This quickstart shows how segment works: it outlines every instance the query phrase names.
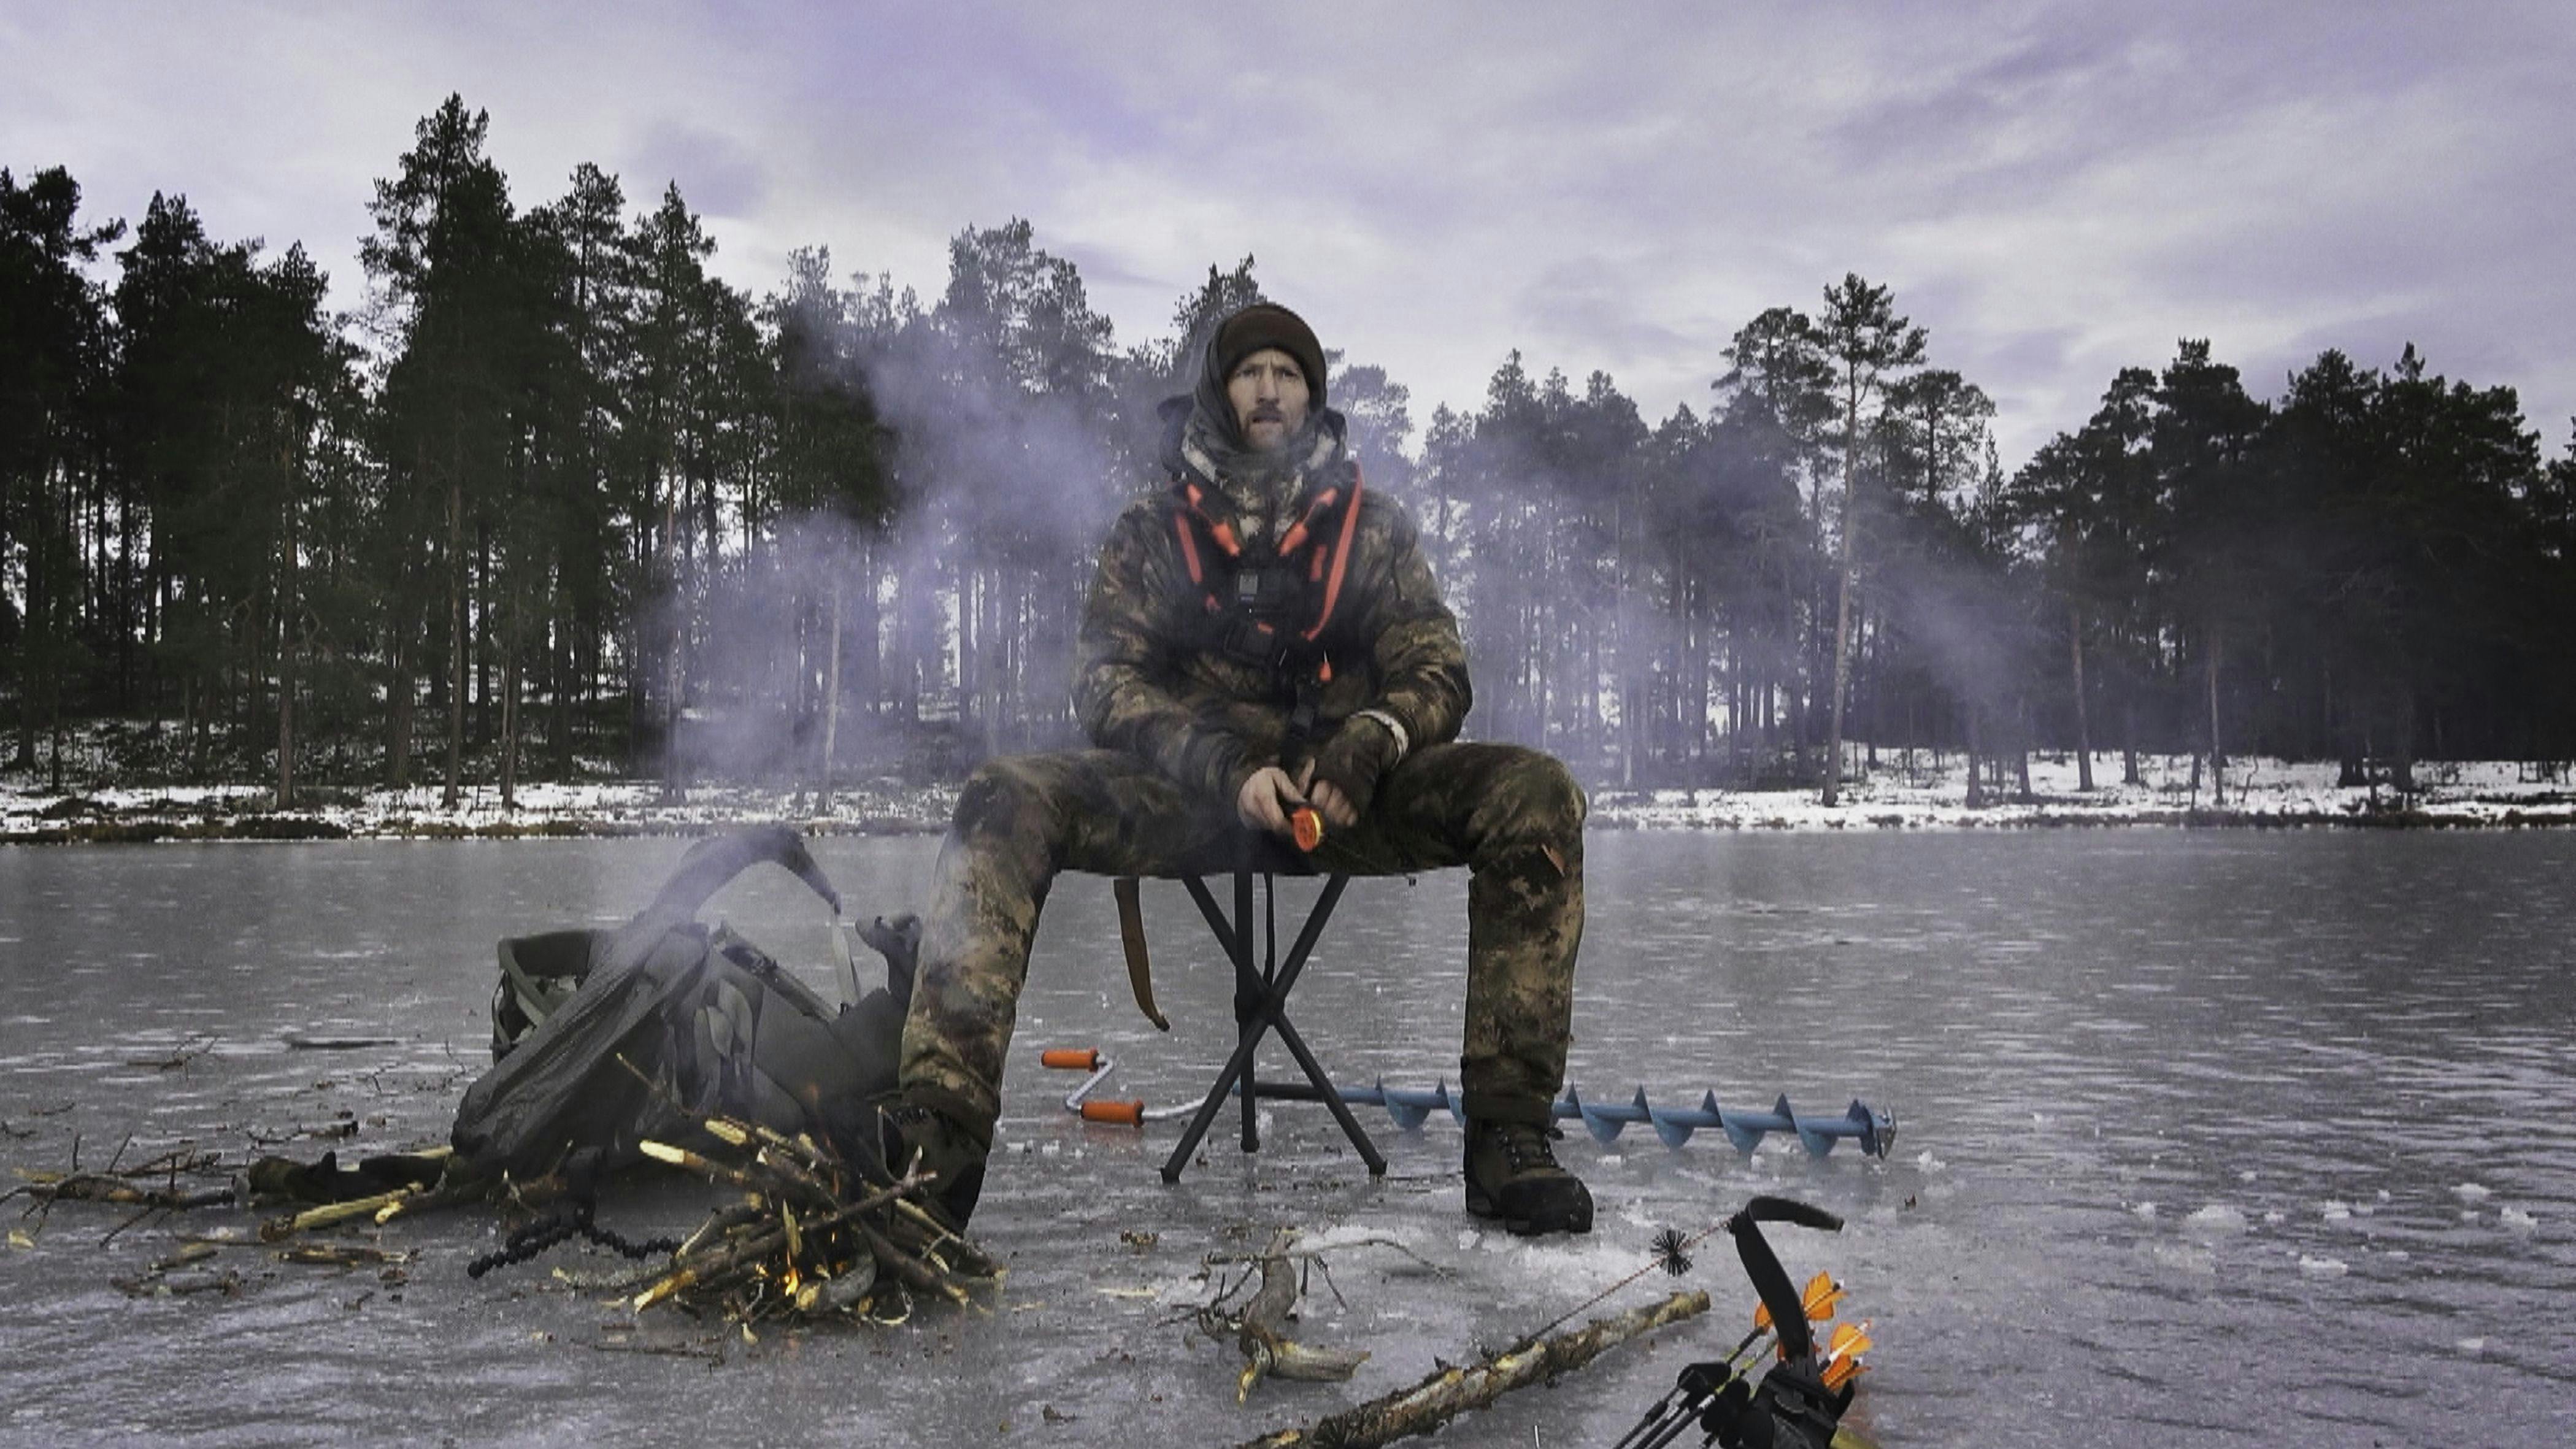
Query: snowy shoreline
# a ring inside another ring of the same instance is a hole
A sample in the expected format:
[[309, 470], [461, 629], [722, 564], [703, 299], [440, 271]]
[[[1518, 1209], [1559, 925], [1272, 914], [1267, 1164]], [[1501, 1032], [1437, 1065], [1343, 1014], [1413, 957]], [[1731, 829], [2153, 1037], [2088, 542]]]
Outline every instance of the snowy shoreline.
[[2190, 756], [2140, 756], [2138, 784], [2122, 784], [2122, 760], [2116, 752], [2094, 753], [2094, 790], [2082, 790], [2078, 759], [2071, 753], [2032, 756], [2029, 799], [2018, 799], [2014, 788], [1987, 791], [1987, 804], [1967, 807], [1965, 774], [1955, 761], [1909, 773], [1883, 753], [1881, 768], [1870, 777], [1848, 783], [1837, 806], [1823, 807], [1814, 791], [1594, 791], [1595, 827], [1810, 830], [2031, 828], [2151, 825], [2191, 827], [2509, 828], [2576, 825], [2576, 781], [2514, 762], [2420, 762], [2411, 800], [2389, 787], [2339, 787], [2337, 763], [2254, 758], [2229, 762], [2223, 806]]
[[[1955, 760], [1909, 772], [1887, 758], [1876, 773], [1847, 783], [1840, 804], [1825, 808], [1814, 790], [1591, 790], [1594, 829], [1839, 830], [2045, 828], [2128, 826], [2294, 828], [2510, 828], [2576, 825], [2576, 783], [2515, 762], [2430, 763], [2419, 766], [2411, 801], [2390, 790], [2339, 787], [2335, 763], [2254, 759], [2230, 763], [2225, 806], [2219, 807], [2187, 756], [2141, 757], [2141, 784], [2122, 784], [2119, 755], [2096, 753], [2093, 791], [2082, 791], [2073, 755], [2033, 756], [2029, 800], [2003, 790], [1975, 809], [1967, 807], [1965, 776]], [[458, 810], [441, 809], [438, 786], [366, 791], [318, 790], [292, 811], [274, 811], [267, 790], [249, 785], [117, 788], [65, 795], [16, 784], [0, 785], [0, 845], [222, 839], [423, 839], [688, 835], [756, 821], [787, 821], [818, 835], [935, 833], [945, 829], [957, 795], [955, 785], [906, 786], [884, 781], [836, 790], [830, 810], [818, 812], [809, 793], [779, 787], [694, 787], [684, 803], [664, 803], [656, 781], [525, 785], [515, 810], [503, 811], [495, 788], [470, 789]]]

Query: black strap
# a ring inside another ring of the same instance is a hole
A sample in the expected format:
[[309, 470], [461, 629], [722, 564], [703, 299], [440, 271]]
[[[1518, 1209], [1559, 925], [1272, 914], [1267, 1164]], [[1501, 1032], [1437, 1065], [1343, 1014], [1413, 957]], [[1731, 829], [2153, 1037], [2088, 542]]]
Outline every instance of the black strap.
[[1833, 1213], [1789, 1199], [1761, 1194], [1753, 1198], [1726, 1222], [1727, 1231], [1735, 1238], [1742, 1263], [1772, 1319], [1784, 1358], [1800, 1361], [1813, 1353], [1813, 1340], [1801, 1296], [1760, 1231], [1759, 1224], [1765, 1221], [1787, 1222], [1825, 1231], [1839, 1231], [1843, 1221]]

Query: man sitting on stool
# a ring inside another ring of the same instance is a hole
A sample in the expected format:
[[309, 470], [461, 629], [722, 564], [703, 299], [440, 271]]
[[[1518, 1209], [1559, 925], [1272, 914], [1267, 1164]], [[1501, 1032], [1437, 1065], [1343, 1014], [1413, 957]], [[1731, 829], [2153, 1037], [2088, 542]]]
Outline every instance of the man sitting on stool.
[[1133, 502], [1114, 525], [1086, 603], [1077, 649], [1076, 706], [1094, 749], [997, 759], [977, 769], [964, 788], [939, 859], [901, 1055], [902, 1103], [887, 1116], [888, 1159], [899, 1168], [918, 1152], [944, 1211], [961, 1227], [977, 1202], [999, 1104], [998, 1087], [1040, 908], [1059, 870], [1142, 877], [1208, 872], [1209, 862], [1242, 858], [1245, 829], [1287, 838], [1293, 812], [1311, 804], [1329, 826], [1313, 858], [1320, 869], [1370, 874], [1469, 866], [1469, 961], [1463, 1054], [1466, 1210], [1522, 1233], [1588, 1232], [1591, 1196], [1551, 1155], [1550, 1106], [1561, 1087], [1570, 1031], [1572, 975], [1583, 923], [1581, 790], [1558, 760], [1518, 745], [1455, 742], [1471, 700], [1463, 645], [1402, 506], [1366, 486], [1327, 397], [1323, 348], [1296, 313], [1262, 302], [1228, 316], [1210, 338], [1193, 394], [1163, 403], [1165, 487]]

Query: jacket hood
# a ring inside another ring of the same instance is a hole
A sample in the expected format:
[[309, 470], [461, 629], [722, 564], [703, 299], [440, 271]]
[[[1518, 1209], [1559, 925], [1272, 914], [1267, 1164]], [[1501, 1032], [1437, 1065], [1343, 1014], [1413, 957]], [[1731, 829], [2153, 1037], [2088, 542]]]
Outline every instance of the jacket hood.
[[[1196, 393], [1171, 395], [1156, 407], [1162, 435], [1156, 457], [1167, 476], [1194, 479], [1213, 487], [1225, 476], [1239, 476], [1256, 455], [1242, 449], [1231, 424], [1231, 409], [1221, 401], [1211, 415]], [[1297, 470], [1307, 476], [1310, 486], [1334, 470], [1320, 466], [1347, 455], [1347, 424], [1344, 415], [1326, 407], [1311, 412], [1305, 426], [1277, 453], [1297, 459]]]

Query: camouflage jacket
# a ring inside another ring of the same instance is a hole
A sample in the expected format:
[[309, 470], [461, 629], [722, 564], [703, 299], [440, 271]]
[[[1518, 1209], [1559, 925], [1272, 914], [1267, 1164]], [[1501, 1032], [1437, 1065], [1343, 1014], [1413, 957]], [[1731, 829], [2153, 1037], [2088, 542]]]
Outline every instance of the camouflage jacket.
[[[1186, 789], [1230, 801], [1254, 770], [1274, 763], [1293, 769], [1301, 752], [1289, 738], [1290, 702], [1275, 671], [1228, 655], [1207, 640], [1205, 591], [1191, 582], [1175, 522], [1178, 490], [1195, 476], [1191, 464], [1177, 463], [1170, 484], [1129, 504], [1113, 526], [1086, 603], [1076, 649], [1074, 700], [1083, 727], [1094, 744], [1140, 756]], [[1419, 545], [1416, 525], [1401, 504], [1363, 485], [1340, 594], [1321, 642], [1332, 677], [1321, 689], [1309, 750], [1359, 709], [1382, 709], [1403, 724], [1412, 750], [1453, 740], [1472, 701], [1464, 649], [1455, 617], [1445, 605]], [[1306, 476], [1307, 497], [1357, 477], [1356, 466], [1340, 445], [1341, 419], [1328, 412], [1320, 415], [1336, 446]], [[1207, 513], [1223, 518], [1232, 511], [1211, 479], [1200, 478]]]

